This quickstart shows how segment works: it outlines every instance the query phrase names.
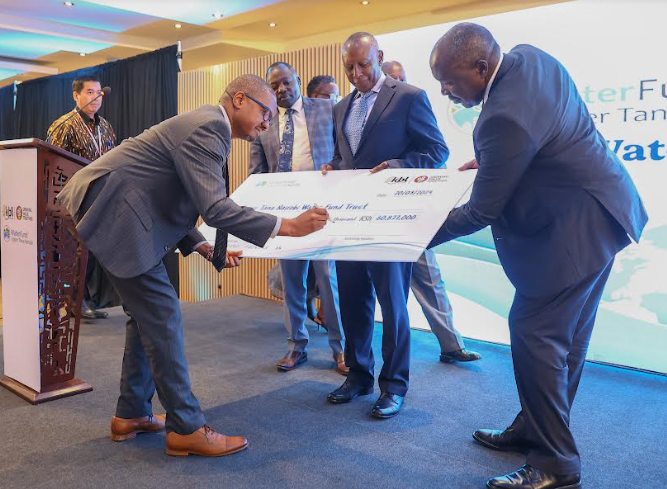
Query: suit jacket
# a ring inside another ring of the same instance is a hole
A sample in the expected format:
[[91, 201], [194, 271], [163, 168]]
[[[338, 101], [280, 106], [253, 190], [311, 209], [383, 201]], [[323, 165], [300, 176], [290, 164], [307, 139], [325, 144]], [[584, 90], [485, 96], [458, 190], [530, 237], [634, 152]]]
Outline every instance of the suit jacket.
[[345, 124], [350, 104], [359, 91], [355, 90], [334, 107], [335, 141], [335, 153], [331, 165], [336, 169], [360, 169], [371, 168], [387, 160], [391, 168], [436, 168], [442, 165], [447, 159], [449, 152], [438, 126], [427, 96], [424, 91], [406, 83], [395, 81], [388, 75], [379, 92], [363, 130], [357, 153], [353, 157], [345, 132]]
[[518, 292], [527, 296], [540, 296], [554, 293], [586, 277], [606, 265], [618, 251], [629, 244], [628, 235], [638, 241], [648, 217], [636, 188], [627, 171], [598, 131], [569, 74], [557, 60], [537, 48], [520, 44], [505, 55], [473, 133], [475, 153], [479, 166], [469, 202], [452, 211], [434, 240], [434, 244], [472, 233], [490, 224], [501, 263]]
[[274, 230], [278, 218], [236, 205], [226, 194], [222, 166], [227, 165], [231, 144], [231, 129], [219, 106], [204, 106], [199, 109], [176, 116], [148, 129], [135, 138], [131, 138], [76, 173], [59, 194], [58, 200], [76, 217], [90, 183], [108, 173], [107, 182], [89, 209], [78, 221], [76, 227], [80, 236], [102, 265], [114, 275], [123, 278], [138, 276], [154, 266], [169, 250], [179, 244], [187, 254], [196, 242], [204, 239], [194, 228], [199, 215], [210, 226], [224, 230], [256, 245], [263, 246]]
[[[303, 97], [303, 107], [305, 114], [308, 134], [315, 170], [320, 170], [321, 166], [330, 162], [334, 152], [333, 127], [333, 113], [334, 101], [329, 99], [317, 99]], [[250, 146], [250, 155], [249, 174], [264, 173], [272, 173], [277, 171], [278, 167], [280, 145], [279, 128], [279, 111], [273, 118], [269, 130], [261, 134]]]

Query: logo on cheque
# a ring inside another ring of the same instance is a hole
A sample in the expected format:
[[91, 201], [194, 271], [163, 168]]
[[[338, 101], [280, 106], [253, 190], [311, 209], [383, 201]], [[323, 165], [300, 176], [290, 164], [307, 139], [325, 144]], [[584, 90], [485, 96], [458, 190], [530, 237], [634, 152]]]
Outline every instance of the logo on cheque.
[[420, 183], [424, 182], [428, 180], [428, 176], [426, 176], [422, 175], [415, 178], [414, 181], [416, 183]]
[[396, 177], [391, 177], [386, 180], [386, 183], [390, 184], [405, 183], [409, 181], [410, 177], [406, 176], [402, 177], [394, 176]]

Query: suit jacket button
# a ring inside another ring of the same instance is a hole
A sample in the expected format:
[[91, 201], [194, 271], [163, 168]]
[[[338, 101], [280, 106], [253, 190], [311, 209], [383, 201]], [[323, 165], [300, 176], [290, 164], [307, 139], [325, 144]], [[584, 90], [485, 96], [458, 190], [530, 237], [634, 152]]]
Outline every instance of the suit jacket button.
[[165, 245], [164, 248], [164, 250], [168, 252], [170, 249], [171, 248], [167, 245]]

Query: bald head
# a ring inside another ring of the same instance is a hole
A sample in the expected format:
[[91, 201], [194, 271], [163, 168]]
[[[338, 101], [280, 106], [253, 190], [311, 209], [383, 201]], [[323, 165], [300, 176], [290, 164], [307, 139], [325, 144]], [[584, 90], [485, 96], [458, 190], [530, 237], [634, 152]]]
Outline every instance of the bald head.
[[401, 63], [397, 61], [385, 61], [381, 67], [383, 72], [387, 75], [398, 81], [406, 82], [406, 76], [405, 71]]
[[225, 97], [232, 98], [237, 92], [243, 92], [257, 98], [273, 97], [273, 92], [267, 82], [260, 77], [252, 74], [246, 74], [238, 77], [228, 84], [223, 94], [220, 98], [221, 104]]
[[343, 45], [342, 52], [342, 58], [347, 78], [360, 92], [365, 93], [371, 90], [382, 75], [381, 65], [383, 60], [383, 54], [374, 36], [367, 32], [357, 32], [348, 37]]
[[430, 64], [433, 76], [441, 83], [442, 94], [449, 97], [452, 101], [471, 107], [480, 103], [487, 85], [500, 59], [500, 48], [490, 32], [482, 26], [474, 23], [459, 23], [442, 36], [435, 45], [431, 53]]
[[220, 103], [223, 107], [230, 120], [233, 138], [240, 138], [250, 141], [257, 137], [262, 132], [268, 129], [273, 115], [277, 110], [276, 98], [272, 90], [265, 80], [255, 75], [247, 74], [238, 77], [229, 83], [220, 99]]

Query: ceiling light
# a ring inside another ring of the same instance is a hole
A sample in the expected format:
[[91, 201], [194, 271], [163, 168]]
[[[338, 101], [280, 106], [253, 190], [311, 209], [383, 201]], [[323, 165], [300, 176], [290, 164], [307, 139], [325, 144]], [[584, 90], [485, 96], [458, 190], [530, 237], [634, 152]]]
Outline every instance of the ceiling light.
[[221, 19], [223, 16], [224, 15], [220, 12], [217, 11], [211, 15], [216, 19]]
[[269, 23], [269, 27], [273, 28], [277, 26], [278, 25], [274, 22], [270, 22], [272, 23]]
[[69, 1], [67, 1], [63, 3], [66, 7], [73, 7], [74, 5], [74, 3]]
[[180, 23], [176, 23], [178, 24], [175, 24], [175, 28], [178, 29], [182, 28], [182, 25]]
[[368, 0], [364, 0], [359, 3], [364, 6], [368, 6], [371, 2]]
[[82, 52], [81, 53], [80, 51], [79, 56], [84, 57], [86, 56], [86, 53]]

